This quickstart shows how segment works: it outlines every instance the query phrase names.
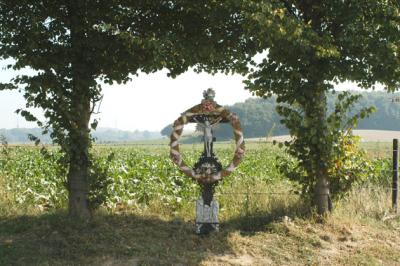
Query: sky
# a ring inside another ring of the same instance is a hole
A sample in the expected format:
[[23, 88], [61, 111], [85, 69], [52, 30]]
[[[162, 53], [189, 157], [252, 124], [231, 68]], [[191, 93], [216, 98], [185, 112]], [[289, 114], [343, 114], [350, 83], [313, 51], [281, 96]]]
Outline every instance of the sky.
[[[202, 92], [208, 88], [213, 88], [216, 92], [216, 102], [222, 105], [228, 105], [244, 101], [253, 95], [244, 88], [243, 77], [239, 75], [230, 75], [220, 74], [212, 75], [204, 73], [199, 74], [190, 70], [174, 79], [166, 77], [167, 71], [162, 71], [152, 74], [141, 74], [137, 77], [133, 77], [131, 82], [121, 85], [103, 85], [103, 91], [104, 97], [99, 109], [100, 113], [94, 116], [99, 119], [99, 127], [107, 127], [130, 131], [139, 130], [159, 131], [179, 117], [182, 112], [201, 102]], [[0, 128], [36, 127], [36, 123], [29, 123], [15, 113], [16, 109], [25, 107], [24, 97], [18, 91], [0, 91]], [[7, 82], [18, 73], [4, 68], [8, 61], [0, 61], [0, 82]], [[338, 84], [337, 89], [355, 89], [356, 85], [349, 83]], [[42, 110], [32, 110], [38, 118], [43, 119]], [[25, 70], [24, 73], [30, 73], [30, 70]]]
[[[160, 71], [153, 74], [141, 74], [137, 77], [133, 77], [131, 82], [121, 85], [103, 85], [103, 100], [100, 106], [100, 114], [94, 116], [99, 119], [99, 127], [109, 127], [132, 131], [139, 130], [159, 131], [179, 117], [182, 112], [201, 102], [203, 91], [208, 88], [213, 88], [216, 92], [216, 102], [222, 105], [226, 105], [244, 101], [252, 96], [248, 91], [244, 90], [243, 77], [239, 75], [230, 75], [220, 74], [212, 75], [204, 73], [198, 74], [190, 70], [174, 79], [167, 77], [167, 71]], [[0, 128], [35, 127], [36, 123], [29, 123], [15, 113], [16, 109], [26, 107], [23, 95], [16, 91], [0, 91]], [[0, 60], [0, 82], [6, 82], [16, 74], [16, 72], [3, 69], [7, 62]], [[38, 118], [43, 118], [41, 110], [34, 110], [33, 112]], [[28, 69], [25, 73], [29, 73]]]

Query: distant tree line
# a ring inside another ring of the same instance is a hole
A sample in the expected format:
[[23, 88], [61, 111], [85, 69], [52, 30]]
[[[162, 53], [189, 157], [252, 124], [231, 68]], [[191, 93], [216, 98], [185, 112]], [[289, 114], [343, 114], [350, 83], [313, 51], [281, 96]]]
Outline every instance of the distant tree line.
[[[144, 140], [155, 139], [159, 139], [161, 136], [159, 132], [143, 131], [128, 131], [120, 130], [112, 128], [99, 128], [92, 133], [96, 143], [101, 143], [130, 142]], [[42, 143], [52, 143], [49, 133], [42, 135], [42, 130], [39, 128], [15, 128], [11, 129], [0, 129], [0, 136], [2, 136], [6, 139], [8, 143], [27, 143], [31, 142], [28, 137], [30, 134], [34, 136], [39, 137]]]
[[[226, 107], [239, 116], [242, 124], [244, 134], [246, 138], [253, 138], [288, 134], [288, 129], [279, 121], [282, 119], [276, 111], [276, 96], [265, 99], [255, 98], [248, 98], [245, 102], [237, 103]], [[353, 92], [356, 94], [362, 94], [361, 100], [357, 102], [349, 115], [355, 114], [364, 107], [373, 106], [378, 110], [367, 118], [360, 120], [357, 129], [364, 129], [389, 130], [400, 130], [400, 124], [393, 122], [400, 118], [400, 93], [389, 94], [386, 92], [373, 91], [375, 92], [367, 92]], [[232, 137], [232, 130], [229, 125], [222, 124], [215, 128], [215, 134], [218, 140], [225, 140]], [[337, 94], [330, 93], [327, 98], [328, 102], [328, 111], [332, 112]], [[172, 130], [171, 125], [168, 125], [161, 130], [161, 135], [165, 136], [169, 136]]]

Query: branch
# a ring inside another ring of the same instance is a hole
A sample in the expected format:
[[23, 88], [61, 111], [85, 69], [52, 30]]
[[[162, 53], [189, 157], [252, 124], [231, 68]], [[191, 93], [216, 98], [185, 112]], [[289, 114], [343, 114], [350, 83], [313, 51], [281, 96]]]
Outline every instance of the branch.
[[[90, 113], [91, 114], [100, 114], [100, 109], [101, 105], [104, 95], [100, 95], [102, 96], [97, 100], [93, 99], [92, 106]], [[99, 101], [98, 109], [97, 107], [97, 112], [94, 112], [95, 106], [97, 101], [98, 103]]]
[[288, 1], [284, 0], [282, 0], [283, 3], [288, 12], [292, 15], [298, 20], [302, 20], [301, 19], [298, 15], [293, 8], [293, 4], [292, 6]]
[[10, 90], [17, 89], [17, 86], [13, 85], [15, 84], [7, 83], [0, 83], [0, 91], [5, 90]]

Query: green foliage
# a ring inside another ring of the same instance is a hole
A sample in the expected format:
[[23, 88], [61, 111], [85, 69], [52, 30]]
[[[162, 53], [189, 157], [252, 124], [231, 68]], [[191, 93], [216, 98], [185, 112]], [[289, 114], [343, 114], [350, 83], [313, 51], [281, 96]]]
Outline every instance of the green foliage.
[[[276, 96], [272, 96], [266, 99], [255, 98], [251, 98], [242, 103], [237, 103], [226, 107], [241, 118], [242, 127], [245, 137], [249, 138], [258, 137], [265, 137], [267, 133], [274, 135], [279, 135], [288, 134], [288, 130], [285, 125], [280, 123], [280, 119], [284, 118], [275, 111], [278, 104], [276, 101]], [[392, 122], [400, 117], [400, 103], [396, 101], [400, 97], [399, 93], [389, 94], [383, 91], [363, 91], [361, 92], [351, 92], [351, 94], [361, 94], [362, 96], [358, 101], [354, 103], [352, 108], [349, 112], [349, 115], [355, 115], [366, 106], [373, 106], [377, 109], [373, 114], [358, 121], [358, 125], [353, 128], [358, 129], [400, 130], [400, 123]], [[230, 126], [220, 125], [214, 131], [218, 140], [228, 139], [232, 138], [232, 130]], [[335, 102], [338, 96], [337, 93], [332, 92], [327, 94], [327, 107], [328, 113], [333, 112], [335, 108]], [[160, 132], [165, 136], [169, 137], [172, 131], [171, 126], [167, 126]]]
[[329, 169], [328, 175], [329, 173], [330, 189], [334, 199], [342, 195], [351, 190], [352, 185], [360, 184], [370, 180], [380, 174], [380, 169], [376, 168], [374, 164], [368, 159], [365, 151], [359, 148], [359, 138], [351, 135], [340, 136], [337, 146], [335, 148], [333, 165]]
[[8, 142], [6, 137], [5, 136], [0, 134], [0, 138], [1, 152], [2, 154], [7, 156], [9, 152], [8, 146]]
[[[129, 148], [107, 148], [97, 147], [92, 157], [92, 162], [89, 183], [90, 187], [89, 206], [93, 209], [102, 206], [113, 208], [123, 205], [129, 205], [133, 207], [146, 207], [155, 203], [173, 210], [192, 203], [199, 196], [199, 187], [196, 182], [183, 175], [171, 161], [168, 155], [169, 149]], [[12, 200], [18, 205], [33, 205], [42, 208], [54, 208], [65, 207], [67, 200], [67, 190], [65, 185], [67, 170], [57, 161], [62, 160], [62, 153], [55, 149], [49, 149], [41, 151], [37, 148], [10, 148], [10, 156], [0, 155], [0, 176], [5, 176], [6, 190], [16, 197]], [[218, 190], [229, 190], [233, 187], [243, 189], [259, 189], [260, 184], [271, 184], [280, 179], [275, 167], [274, 157], [278, 149], [268, 146], [273, 152], [266, 150], [254, 150], [247, 153], [246, 158], [235, 172], [218, 185]], [[197, 160], [201, 152], [201, 146], [194, 146], [183, 147], [183, 155], [186, 162], [193, 165]], [[216, 149], [223, 165], [228, 165], [231, 159], [233, 150], [229, 146]], [[229, 202], [222, 201], [229, 206]]]
[[61, 170], [57, 163], [62, 155], [57, 151], [48, 151], [45, 156], [38, 148], [26, 148], [18, 147], [9, 149], [9, 156], [1, 156], [0, 164], [1, 174], [6, 177], [6, 189], [13, 195], [15, 203], [33, 205], [42, 208], [52, 208], [65, 206], [66, 199], [65, 178], [60, 177]]
[[[330, 185], [332, 197], [334, 198], [349, 190], [352, 184], [363, 181], [365, 179], [370, 177], [370, 163], [366, 157], [365, 153], [357, 148], [358, 144], [357, 138], [352, 135], [352, 130], [357, 124], [359, 119], [367, 116], [374, 111], [374, 107], [364, 107], [358, 114], [348, 115], [350, 109], [357, 102], [361, 96], [344, 92], [338, 95], [334, 110], [327, 118], [327, 125], [326, 134], [322, 140], [317, 138], [315, 126], [308, 124], [302, 113], [294, 108], [287, 106], [279, 106], [278, 111], [286, 118], [282, 121], [290, 130], [291, 134], [298, 137], [290, 141], [286, 141], [284, 144], [289, 155], [295, 159], [287, 162], [287, 159], [280, 158], [280, 169], [289, 179], [297, 181], [301, 187], [301, 191], [304, 196], [309, 197], [315, 193], [315, 187], [317, 182], [319, 166], [315, 164], [318, 162], [326, 169], [325, 173]], [[309, 148], [311, 144], [321, 143], [323, 141], [323, 158], [314, 158], [322, 154], [314, 152]], [[286, 164], [292, 166], [287, 168]]]
[[392, 176], [393, 162], [392, 158], [377, 158], [372, 161], [372, 162], [375, 174], [371, 176], [370, 177], [368, 181], [374, 187], [380, 187], [391, 188], [392, 186]]
[[[243, 32], [239, 25], [241, 20], [237, 10], [240, 5], [235, 1], [227, 1], [223, 5], [215, 1], [103, 1], [76, 0], [38, 1], [26, 0], [22, 1], [2, 0], [0, 7], [0, 59], [13, 58], [8, 68], [19, 70], [27, 67], [33, 69], [34, 73], [30, 75], [23, 74], [12, 79], [10, 83], [0, 85], [0, 89], [12, 89], [17, 88], [24, 93], [27, 108], [43, 108], [46, 121], [38, 121], [28, 110], [17, 110], [27, 121], [36, 121], [44, 134], [49, 132], [53, 142], [59, 145], [65, 156], [63, 162], [69, 166], [68, 183], [70, 196], [75, 204], [70, 204], [72, 216], [81, 216], [87, 218], [89, 214], [86, 204], [87, 184], [90, 162], [89, 150], [91, 145], [90, 131], [96, 129], [97, 120], [90, 121], [96, 105], [102, 98], [102, 83], [124, 83], [130, 80], [130, 75], [155, 72], [164, 68], [169, 69], [169, 75], [174, 77], [198, 63], [217, 65], [224, 63], [234, 66], [239, 71], [247, 68], [241, 59], [231, 63], [230, 58], [242, 58], [247, 56], [242, 51], [232, 47], [231, 42], [243, 47], [247, 46], [246, 42], [237, 41], [237, 36]], [[230, 32], [229, 36], [221, 42], [220, 34]]]
[[98, 207], [107, 202], [107, 201], [110, 196], [110, 192], [109, 188], [113, 181], [111, 177], [110, 166], [109, 166], [113, 159], [115, 155], [114, 153], [110, 153], [106, 158], [92, 158], [91, 161], [90, 171], [88, 179], [89, 190], [88, 201], [89, 207], [92, 211], [98, 208]]
[[[163, 1], [159, 2], [111, 1], [44, 1], [40, 3], [33, 1], [14, 1], [4, 0], [0, 6], [0, 59], [11, 58], [15, 60], [7, 67], [19, 70], [27, 66], [36, 71], [33, 75], [21, 75], [12, 80], [13, 88], [20, 88], [24, 93], [28, 107], [39, 107], [45, 110], [46, 123], [37, 122], [46, 131], [52, 128], [51, 139], [61, 146], [68, 156], [73, 157], [87, 156], [87, 151], [74, 152], [86, 147], [90, 116], [93, 112], [94, 107], [101, 99], [101, 83], [122, 83], [130, 80], [129, 76], [140, 72], [151, 73], [166, 68], [170, 71], [169, 75], [176, 76], [199, 62], [218, 65], [234, 56], [240, 58], [245, 57], [244, 53], [231, 46], [232, 40], [241, 47], [247, 44], [234, 39], [243, 32], [239, 26], [240, 16], [235, 15], [238, 11], [239, 6], [236, 1], [227, 1], [222, 5], [213, 1]], [[30, 121], [37, 121], [27, 110], [19, 110], [20, 114]], [[222, 42], [220, 36], [224, 31], [230, 31], [230, 36]], [[228, 65], [237, 65], [239, 70], [245, 68], [245, 64], [239, 61]], [[9, 84], [2, 84], [2, 89], [11, 88]], [[83, 158], [69, 158], [76, 163]]]
[[[335, 200], [343, 196], [351, 190], [352, 186], [366, 183], [371, 184], [388, 185], [386, 171], [391, 168], [387, 165], [381, 163], [386, 160], [379, 159], [373, 160], [368, 158], [365, 151], [359, 148], [359, 138], [351, 135], [342, 135], [338, 140], [332, 164], [328, 170], [329, 183], [330, 183], [331, 198]], [[297, 183], [298, 189], [296, 192], [309, 199], [314, 193], [316, 181], [309, 178], [301, 164], [296, 159], [291, 156], [278, 156], [277, 160], [279, 170], [284, 176]]]
[[[248, 138], [261, 137], [265, 137], [267, 133], [273, 126], [275, 123], [276, 127], [274, 133], [278, 135], [287, 133], [287, 129], [282, 125], [279, 122], [281, 118], [275, 111], [276, 103], [276, 97], [272, 97], [268, 99], [259, 99], [249, 98], [244, 102], [234, 104], [230, 106], [226, 106], [230, 111], [236, 114], [240, 117], [242, 129], [245, 137]], [[218, 140], [227, 140], [233, 138], [232, 126], [228, 124], [219, 124], [214, 129], [214, 134]], [[168, 125], [162, 129], [161, 134], [169, 137], [172, 131], [172, 125]]]
[[[319, 180], [315, 191], [319, 214], [327, 209], [326, 197], [321, 196], [329, 192], [325, 177], [332, 164], [333, 146], [338, 143], [342, 117], [327, 116], [327, 95], [333, 88], [334, 82], [353, 81], [363, 88], [373, 87], [377, 81], [384, 84], [388, 90], [397, 90], [400, 85], [400, 57], [398, 56], [400, 39], [400, 6], [398, 1], [373, 0], [357, 1], [292, 1], [247, 1], [249, 11], [247, 29], [253, 41], [258, 42], [260, 49], [265, 51], [264, 59], [259, 62], [253, 62], [254, 66], [246, 81], [247, 89], [259, 96], [266, 97], [276, 94], [278, 103], [287, 104], [276, 109], [284, 117], [283, 122], [288, 128], [295, 140], [289, 144], [289, 153], [299, 160], [311, 183]], [[348, 123], [354, 124], [354, 120]], [[361, 112], [360, 116], [366, 115]]]
[[399, 43], [400, 6], [398, 1], [366, 0], [354, 2], [338, 1], [322, 1], [318, 2], [290, 0], [291, 1], [248, 1], [249, 11], [247, 28], [251, 37], [259, 43], [261, 50], [267, 49], [266, 57], [260, 62], [255, 62], [256, 67], [249, 77], [248, 88], [256, 94], [263, 97], [272, 93], [278, 95], [279, 101], [291, 103], [296, 100], [302, 102], [307, 96], [307, 89], [317, 90], [316, 85], [321, 88], [328, 89], [331, 83], [348, 80], [355, 81], [361, 86], [366, 88], [374, 86], [376, 81], [386, 85], [392, 91], [399, 87], [399, 71], [400, 59], [398, 55]]
[[[265, 137], [268, 130], [272, 128], [275, 123], [276, 127], [274, 133], [278, 134], [286, 134], [287, 130], [284, 125], [280, 124], [279, 122], [281, 118], [275, 111], [276, 103], [276, 97], [272, 97], [268, 99], [254, 99], [252, 98], [248, 99], [243, 103], [237, 103], [228, 107], [231, 112], [235, 113], [241, 118], [241, 124], [244, 135], [248, 138], [261, 137]], [[227, 139], [233, 136], [231, 127], [229, 125], [216, 128], [215, 133], [218, 139]]]
[[166, 126], [160, 131], [161, 136], [162, 135], [163, 136], [170, 137], [170, 136], [173, 131], [173, 129], [172, 124], [170, 124]]

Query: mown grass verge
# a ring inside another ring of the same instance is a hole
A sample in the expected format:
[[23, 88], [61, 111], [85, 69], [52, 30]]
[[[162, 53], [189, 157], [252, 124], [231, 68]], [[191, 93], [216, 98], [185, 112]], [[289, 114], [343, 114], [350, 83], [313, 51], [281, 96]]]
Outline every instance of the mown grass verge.
[[[385, 220], [390, 206], [390, 195], [383, 190], [362, 189], [354, 191], [337, 205], [335, 211], [327, 217], [324, 223], [318, 223], [301, 202], [295, 199], [290, 200], [286, 197], [275, 196], [270, 200], [277, 202], [262, 212], [250, 213], [222, 218], [221, 232], [205, 237], [200, 237], [194, 234], [193, 216], [176, 214], [172, 217], [165, 217], [156, 213], [133, 210], [128, 208], [111, 211], [102, 210], [97, 212], [89, 223], [70, 220], [64, 211], [59, 211], [22, 215], [17, 213], [1, 217], [0, 225], [0, 265], [7, 265], [398, 265], [400, 261], [400, 224], [397, 218]], [[381, 201], [366, 201], [367, 198], [377, 199], [377, 195]], [[364, 199], [363, 209], [360, 206], [360, 198]]]

